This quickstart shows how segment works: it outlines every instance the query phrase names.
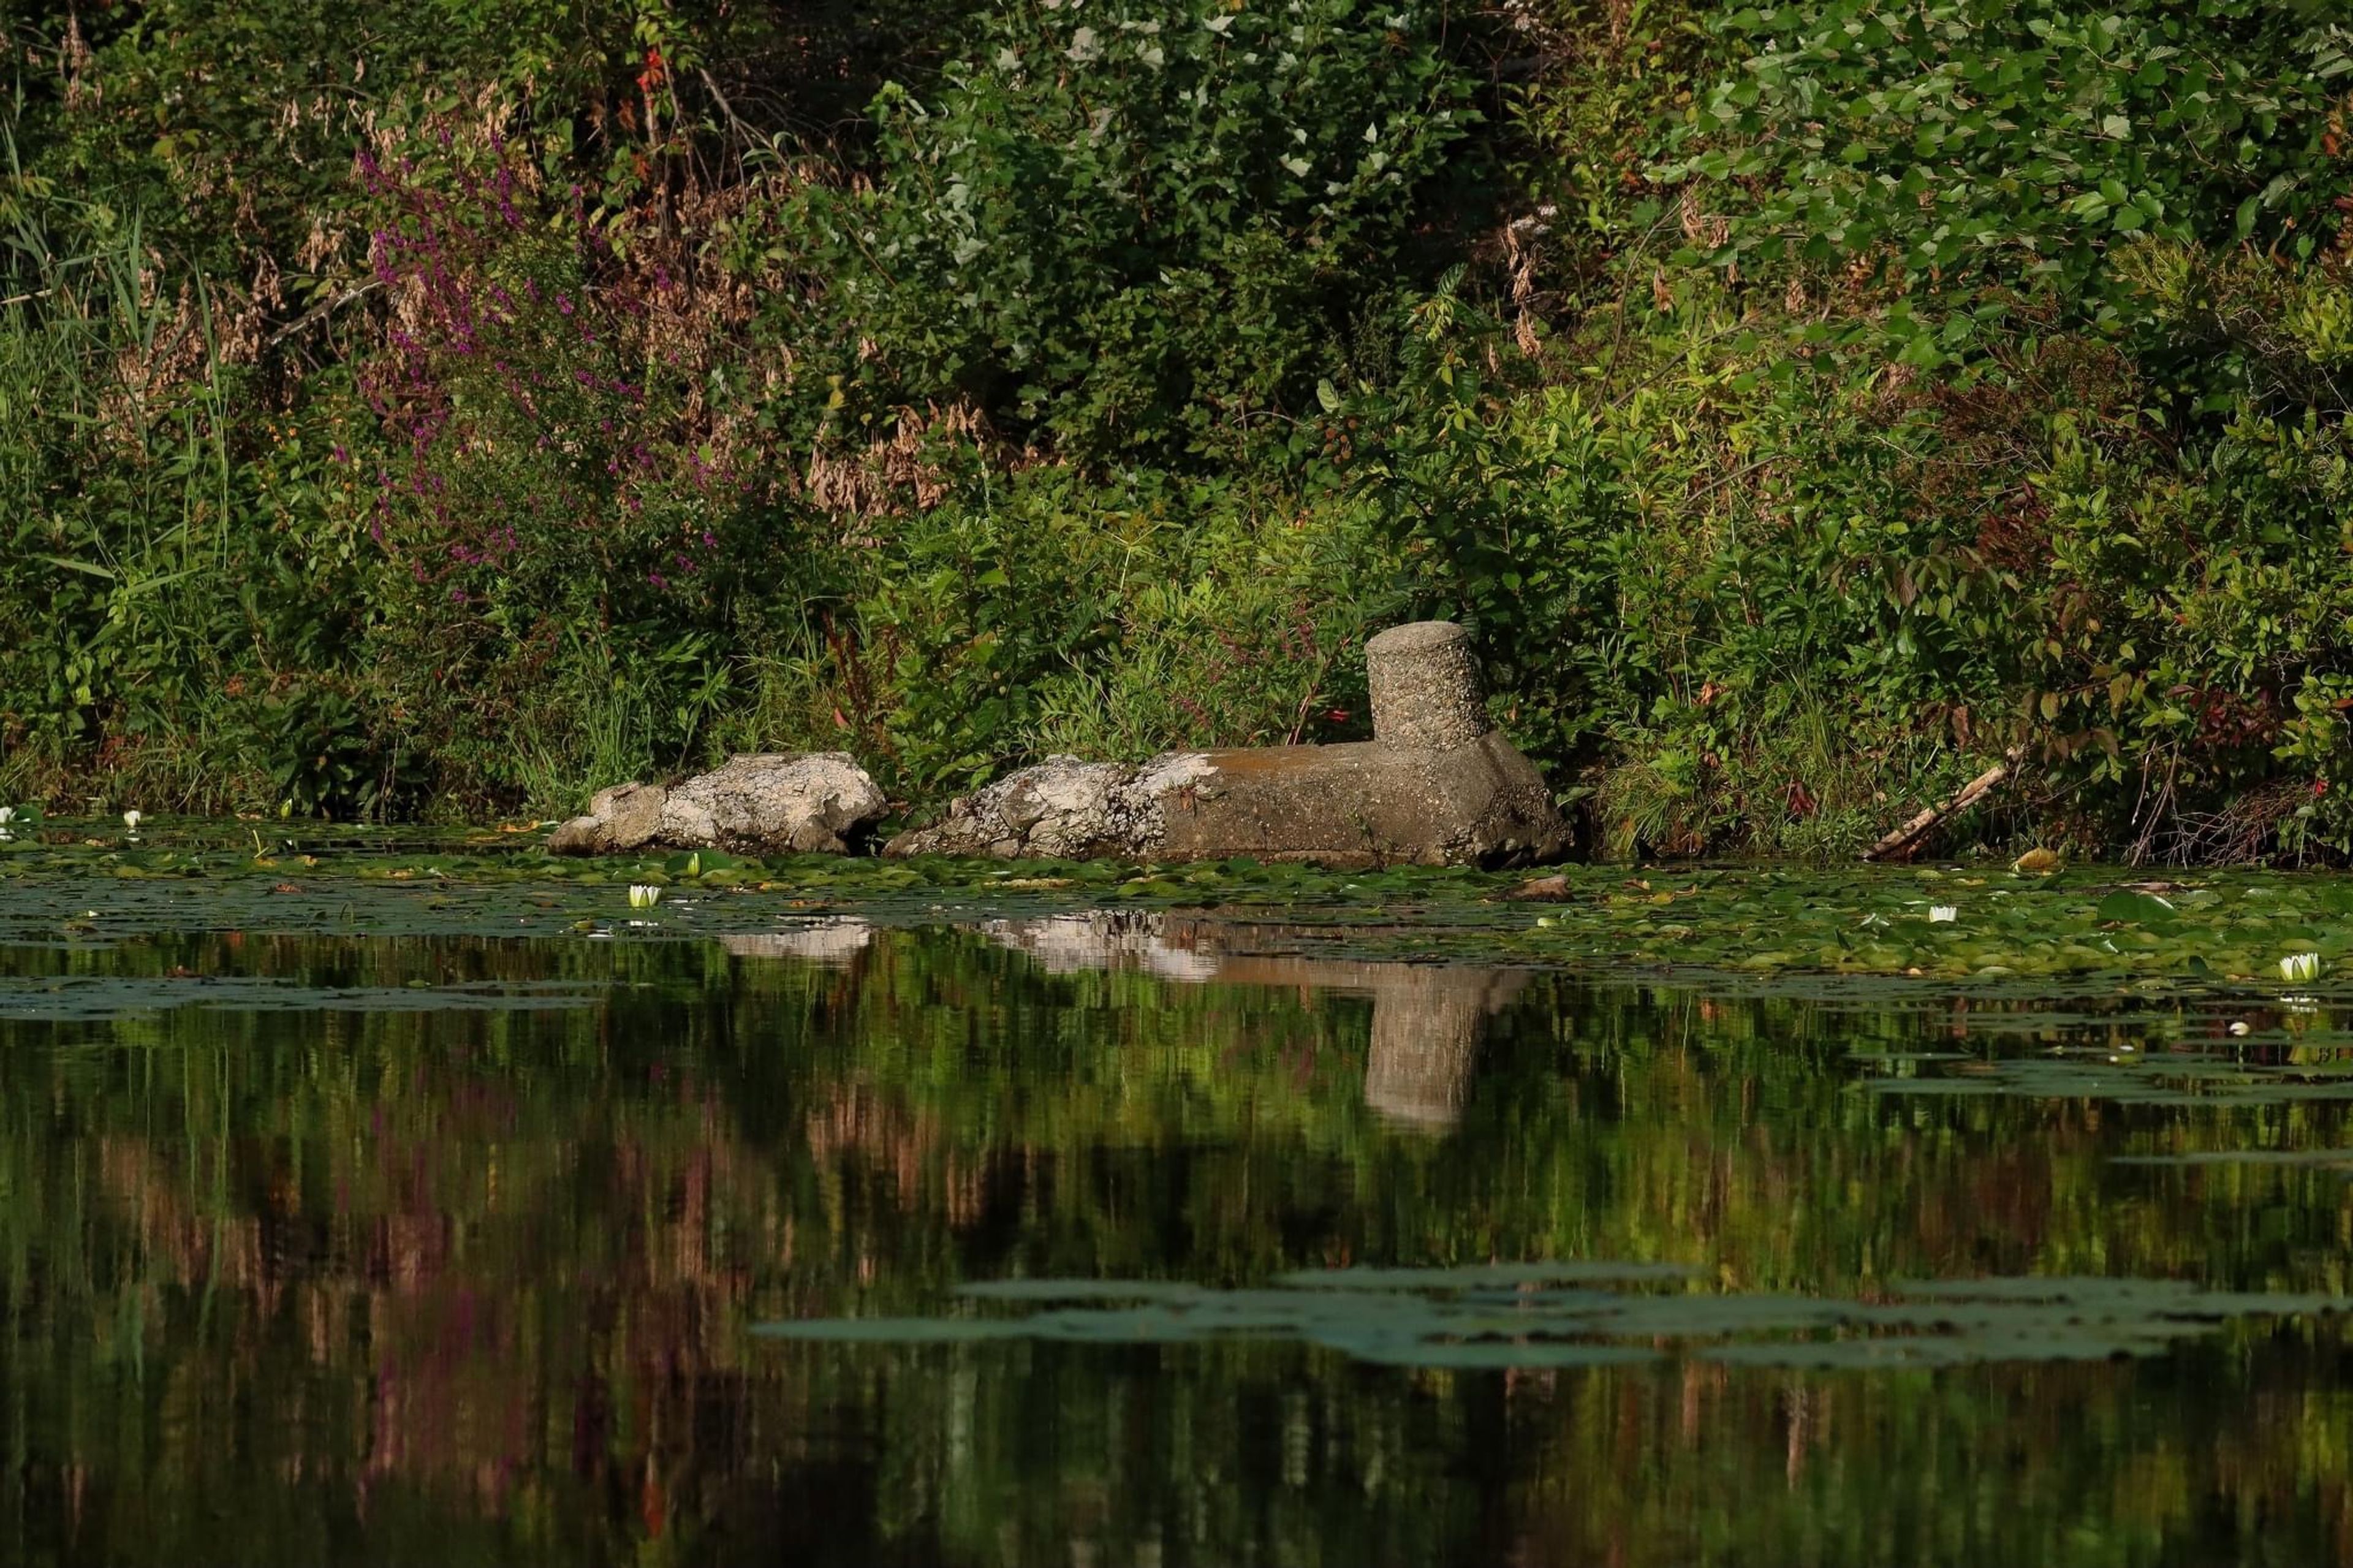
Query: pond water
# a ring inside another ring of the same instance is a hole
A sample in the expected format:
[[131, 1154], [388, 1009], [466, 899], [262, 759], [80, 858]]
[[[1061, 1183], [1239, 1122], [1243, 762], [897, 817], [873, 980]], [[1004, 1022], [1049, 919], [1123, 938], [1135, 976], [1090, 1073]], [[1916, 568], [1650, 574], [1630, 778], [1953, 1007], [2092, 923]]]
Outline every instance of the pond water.
[[0, 910], [0, 1560], [26, 1563], [689, 1563], [1024, 1565], [2306, 1564], [2352, 1561], [2353, 1047], [2337, 1003], [2228, 994], [1981, 994], [1915, 981], [1813, 986], [1369, 961], [1320, 930], [1088, 910], [944, 923], [825, 917], [717, 934], [616, 919], [595, 934], [384, 933], [364, 908], [207, 931], [123, 917], [60, 879]]

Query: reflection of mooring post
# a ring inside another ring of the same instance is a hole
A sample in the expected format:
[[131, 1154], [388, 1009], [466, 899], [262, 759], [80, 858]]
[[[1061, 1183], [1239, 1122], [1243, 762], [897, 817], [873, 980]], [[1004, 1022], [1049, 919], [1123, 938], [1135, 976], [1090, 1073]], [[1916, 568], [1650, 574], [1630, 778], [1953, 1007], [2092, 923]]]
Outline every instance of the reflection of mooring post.
[[1383, 1117], [1405, 1126], [1437, 1131], [1449, 1131], [1461, 1120], [1486, 1017], [1505, 1004], [1525, 984], [1525, 975], [1438, 966], [1367, 966], [1374, 1007], [1364, 1093], [1366, 1105]]

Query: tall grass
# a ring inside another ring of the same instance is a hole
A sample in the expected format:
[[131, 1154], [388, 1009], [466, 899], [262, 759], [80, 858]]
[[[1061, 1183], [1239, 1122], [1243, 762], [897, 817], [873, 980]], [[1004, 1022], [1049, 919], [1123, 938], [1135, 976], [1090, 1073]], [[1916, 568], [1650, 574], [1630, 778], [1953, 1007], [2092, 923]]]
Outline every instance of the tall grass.
[[[103, 774], [109, 791], [156, 790], [155, 805], [219, 805], [242, 748], [217, 733], [207, 703], [239, 625], [232, 573], [238, 513], [227, 431], [236, 414], [211, 294], [197, 277], [175, 281], [136, 219], [108, 226], [37, 186], [17, 165], [14, 144], [0, 133], [10, 190], [0, 214], [0, 786], [14, 794], [58, 792]], [[68, 254], [56, 243], [59, 228], [78, 236], [84, 248]]]

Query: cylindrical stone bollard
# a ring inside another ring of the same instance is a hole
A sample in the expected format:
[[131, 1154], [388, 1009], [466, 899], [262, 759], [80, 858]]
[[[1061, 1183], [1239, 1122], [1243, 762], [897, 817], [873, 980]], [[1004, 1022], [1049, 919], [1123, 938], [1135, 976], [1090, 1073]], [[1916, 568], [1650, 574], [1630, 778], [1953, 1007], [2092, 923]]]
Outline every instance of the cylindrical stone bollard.
[[1467, 631], [1454, 622], [1430, 621], [1397, 626], [1372, 637], [1366, 646], [1368, 685], [1375, 738], [1398, 746], [1450, 749], [1475, 742], [1492, 728], [1486, 713], [1482, 682]]

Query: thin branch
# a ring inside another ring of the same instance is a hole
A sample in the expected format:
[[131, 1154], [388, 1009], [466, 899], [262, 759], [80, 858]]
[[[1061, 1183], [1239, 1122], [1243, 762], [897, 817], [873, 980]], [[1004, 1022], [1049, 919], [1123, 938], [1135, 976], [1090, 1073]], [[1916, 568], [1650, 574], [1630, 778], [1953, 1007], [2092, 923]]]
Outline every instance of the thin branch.
[[733, 110], [729, 100], [707, 68], [698, 68], [697, 74], [732, 126], [747, 144], [757, 145], [761, 140], [755, 132]]
[[269, 338], [266, 346], [273, 347], [313, 324], [334, 310], [381, 286], [382, 279], [375, 279], [349, 289], [333, 299], [322, 303]]
[[2007, 779], [2027, 750], [2022, 742], [2009, 749], [2003, 762], [1981, 773], [1947, 800], [1922, 812], [1876, 843], [1862, 858], [1867, 860], [1909, 858], [1934, 829], [1947, 817], [1968, 808]]

